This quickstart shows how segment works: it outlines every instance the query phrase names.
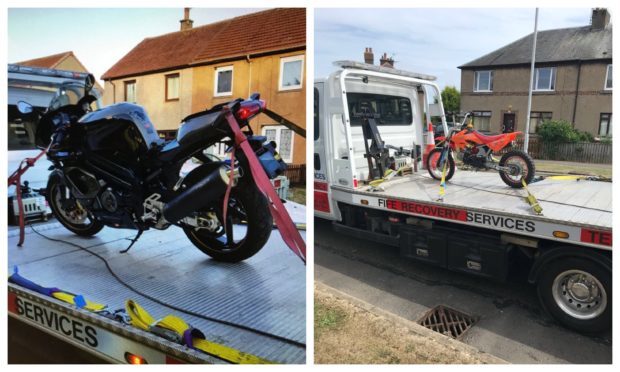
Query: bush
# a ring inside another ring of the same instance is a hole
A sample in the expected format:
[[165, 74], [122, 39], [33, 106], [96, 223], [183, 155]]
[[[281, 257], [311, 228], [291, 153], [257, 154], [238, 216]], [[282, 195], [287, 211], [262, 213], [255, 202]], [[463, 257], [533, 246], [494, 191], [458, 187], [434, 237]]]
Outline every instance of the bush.
[[593, 142], [594, 138], [590, 133], [581, 131], [574, 129], [571, 123], [565, 120], [546, 120], [541, 123], [537, 129], [537, 132], [544, 142], [562, 143], [571, 142]]

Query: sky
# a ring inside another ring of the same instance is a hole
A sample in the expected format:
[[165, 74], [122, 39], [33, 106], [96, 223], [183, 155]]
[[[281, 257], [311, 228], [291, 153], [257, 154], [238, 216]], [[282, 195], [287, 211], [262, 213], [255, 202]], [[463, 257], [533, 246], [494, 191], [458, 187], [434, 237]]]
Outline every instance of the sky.
[[[145, 9], [135, 8], [115, 9], [111, 8], [103, 9], [91, 8], [87, 9], [71, 8], [30, 8], [26, 9], [8, 8], [8, 62], [12, 63], [73, 50], [77, 57], [98, 79], [111, 67], [134, 47], [145, 38], [180, 30], [180, 21], [183, 17], [183, 8], [153, 8]], [[262, 9], [215, 9], [193, 8], [190, 13], [190, 18], [194, 20], [194, 27], [245, 14], [255, 12]]]
[[[396, 68], [437, 76], [440, 87], [455, 86], [460, 90], [460, 71], [457, 67], [495, 50], [533, 32], [534, 28], [535, 9], [483, 8], [455, 9], [420, 8], [416, 9], [315, 9], [315, 77], [325, 77], [335, 69], [331, 62], [338, 60], [353, 60], [363, 62], [363, 53], [366, 46], [373, 49], [376, 65], [383, 52], [394, 58]], [[539, 13], [538, 30], [583, 26], [590, 23], [591, 8], [540, 8]]]

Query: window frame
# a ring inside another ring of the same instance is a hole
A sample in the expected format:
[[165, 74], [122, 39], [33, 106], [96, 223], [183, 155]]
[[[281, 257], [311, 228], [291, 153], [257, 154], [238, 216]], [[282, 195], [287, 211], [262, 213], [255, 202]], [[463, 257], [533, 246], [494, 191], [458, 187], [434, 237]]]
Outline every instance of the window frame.
[[[279, 91], [299, 90], [303, 88], [305, 58], [305, 57], [302, 53], [302, 55], [298, 55], [285, 57], [280, 58], [280, 62], [279, 79], [278, 87]], [[284, 64], [288, 62], [293, 62], [296, 61], [301, 61], [300, 81], [299, 85], [292, 86], [288, 86], [284, 87], [283, 82]]]
[[[476, 70], [478, 71], [474, 71], [474, 84], [473, 91], [476, 92], [483, 92], [481, 93], [489, 92], [493, 92], [493, 83], [494, 75], [493, 70]], [[479, 89], [479, 79], [480, 73], [488, 73], [489, 75], [489, 80], [488, 89]]]
[[[530, 134], [536, 134], [537, 129], [540, 123], [541, 123], [545, 120], [553, 120], [553, 112], [547, 111], [531, 111], [530, 114]], [[532, 127], [531, 122], [532, 124], [532, 118], [538, 119], [537, 123], [533, 131], [532, 132]], [[544, 118], [545, 114], [550, 114], [548, 119]]]
[[[219, 97], [232, 96], [234, 88], [233, 84], [234, 82], [234, 65], [224, 66], [216, 67], [214, 71], [215, 75], [214, 80], [214, 96]], [[219, 73], [227, 71], [231, 71], [230, 84], [230, 91], [226, 92], [218, 92]]]
[[[597, 133], [598, 136], [611, 137], [612, 137], [613, 132], [612, 131], [610, 135], [610, 130], [612, 130], [612, 114], [614, 113], [600, 113], [599, 118], [599, 125]], [[603, 119], [604, 116], [607, 116], [607, 129], [606, 134], [601, 134], [601, 126]]]
[[[173, 73], [171, 74], [166, 74], [165, 77], [165, 92], [164, 90], [165, 98], [165, 102], [172, 102], [179, 101], [180, 99], [180, 73]], [[168, 94], [169, 80], [170, 78], [174, 78], [176, 77], [178, 79], [177, 96], [176, 98], [169, 98]]]
[[[612, 64], [608, 64], [606, 68], [606, 75], [604, 85], [604, 90], [609, 91], [613, 90], [613, 71]], [[611, 86], [607, 87], [607, 83], [609, 80], [611, 76]], [[610, 68], [611, 70], [611, 75], [610, 72]]]
[[[277, 142], [276, 140], [277, 145], [276, 150], [284, 162], [290, 165], [293, 161], [294, 155], [294, 146], [295, 132], [283, 125], [275, 124], [266, 124], [261, 126], [261, 135], [266, 136], [265, 130], [270, 129], [276, 129], [276, 136]], [[291, 136], [291, 146], [290, 157], [286, 158], [283, 156], [280, 150], [280, 145], [281, 131], [284, 129], [290, 130]]]
[[[535, 72], [534, 81], [533, 91], [538, 92], [555, 92], [557, 73], [557, 68], [555, 67], [537, 67], [539, 68], [535, 68]], [[544, 69], [551, 69], [551, 77], [549, 83], [549, 88], [543, 89], [539, 89], [538, 85], [539, 79], [539, 71]]]
[[[137, 103], [137, 81], [134, 79], [132, 80], [123, 81], [124, 85], [124, 102], [135, 103]], [[133, 101], [129, 101], [127, 98], [127, 91], [128, 93], [127, 87], [130, 85], [134, 85], [134, 99]]]
[[[491, 132], [491, 122], [492, 114], [493, 112], [489, 110], [472, 110], [474, 123], [474, 129], [478, 130], [479, 131]], [[476, 125], [476, 118], [489, 118], [489, 124], [488, 129], [477, 128]], [[488, 113], [488, 115], [485, 114]]]

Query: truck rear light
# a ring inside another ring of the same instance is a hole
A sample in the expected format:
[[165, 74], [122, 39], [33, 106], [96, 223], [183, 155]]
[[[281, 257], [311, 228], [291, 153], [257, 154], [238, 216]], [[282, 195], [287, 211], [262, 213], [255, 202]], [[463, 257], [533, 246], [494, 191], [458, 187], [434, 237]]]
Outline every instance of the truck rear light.
[[562, 231], [554, 231], [553, 234], [554, 237], [558, 238], [565, 239], [569, 238], [569, 233]]
[[367, 205], [369, 204], [368, 200], [364, 199], [360, 200], [360, 201], [362, 205]]
[[125, 360], [130, 364], [148, 364], [148, 362], [142, 357], [138, 355], [128, 352], [126, 352], [125, 355]]

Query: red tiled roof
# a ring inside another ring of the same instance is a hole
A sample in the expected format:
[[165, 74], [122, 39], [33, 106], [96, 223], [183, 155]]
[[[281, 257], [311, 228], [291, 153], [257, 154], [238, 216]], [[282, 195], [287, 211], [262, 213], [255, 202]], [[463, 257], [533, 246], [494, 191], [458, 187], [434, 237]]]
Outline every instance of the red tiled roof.
[[278, 8], [259, 12], [233, 18], [184, 31], [175, 32], [143, 40], [104, 74], [101, 79], [108, 79], [136, 75], [148, 72], [187, 67], [194, 64], [244, 56], [248, 54], [264, 53], [305, 46], [306, 40], [306, 13], [304, 8]]
[[73, 55], [73, 51], [69, 51], [65, 52], [52, 55], [34, 59], [18, 62], [16, 64], [25, 66], [47, 68], [53, 68], [57, 66], [61, 62], [69, 56]]

